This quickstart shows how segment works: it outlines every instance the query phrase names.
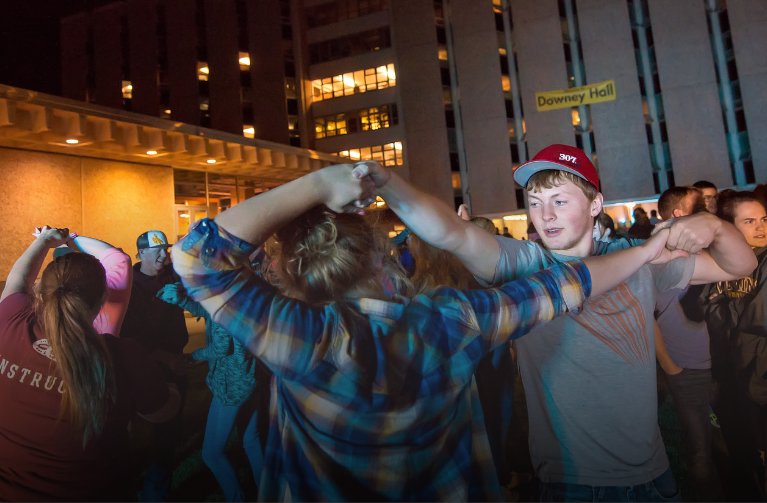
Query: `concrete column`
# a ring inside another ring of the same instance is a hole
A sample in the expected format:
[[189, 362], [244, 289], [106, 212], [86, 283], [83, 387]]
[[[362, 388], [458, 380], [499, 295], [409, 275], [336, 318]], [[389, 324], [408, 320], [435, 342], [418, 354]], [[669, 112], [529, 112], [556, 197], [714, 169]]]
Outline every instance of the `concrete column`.
[[513, 32], [517, 55], [520, 86], [527, 135], [528, 149], [531, 158], [542, 149], [552, 144], [558, 143], [575, 146], [575, 139], [570, 108], [543, 112], [536, 112], [535, 92], [568, 89], [568, 78], [563, 47], [562, 29], [556, 0], [510, 0], [514, 25]]
[[767, 63], [767, 3], [760, 0], [736, 0], [727, 3], [727, 10], [730, 24], [743, 104], [745, 112], [756, 181], [760, 183], [767, 181], [767, 144], [764, 140], [767, 136]]
[[392, 35], [395, 42], [397, 60], [395, 64], [401, 107], [399, 111], [399, 122], [404, 127], [405, 137], [403, 144], [408, 170], [402, 174], [420, 189], [442, 200], [449, 205], [454, 204], [448, 143], [443, 101], [434, 12], [432, 2], [423, 0], [391, 0], [392, 24]]
[[276, 1], [248, 0], [249, 49], [250, 53], [253, 99], [255, 138], [286, 144], [289, 143], [283, 50], [282, 45], [282, 37], [280, 3]]
[[710, 39], [707, 26], [705, 5], [699, 0], [654, 0], [649, 2], [649, 6], [658, 70], [659, 74], [675, 181], [676, 185], [688, 185], [700, 180], [707, 180], [721, 187], [733, 185], [723, 122]]
[[451, 10], [449, 16], [453, 32], [455, 59], [461, 105], [464, 139], [472, 214], [507, 212], [516, 209], [507, 120], [502, 85], [498, 40], [492, 2], [478, 3], [474, 0], [450, 0], [447, 4]]
[[167, 81], [170, 89], [170, 98], [171, 116], [173, 120], [195, 125], [200, 125], [199, 94], [199, 84], [197, 76], [197, 41], [195, 8], [189, 8], [194, 5], [188, 0], [166, 0], [168, 71]]
[[159, 114], [158, 69], [157, 0], [130, 0], [127, 11], [129, 27], [130, 53], [130, 80], [133, 86], [132, 95], [132, 112], [155, 116]]
[[62, 97], [85, 101], [87, 92], [88, 57], [86, 50], [87, 31], [88, 21], [84, 13], [80, 13], [61, 20], [61, 82]]
[[98, 9], [94, 12], [93, 19], [94, 48], [95, 52], [96, 104], [119, 109], [123, 108], [122, 85], [122, 70], [121, 17], [123, 10], [124, 4], [112, 4]]
[[628, 6], [626, 0], [578, 0], [577, 5], [584, 64], [589, 84], [614, 79], [617, 97], [614, 101], [590, 105], [602, 192], [606, 200], [654, 195], [651, 159], [649, 152], [634, 52]]
[[242, 135], [242, 108], [240, 96], [241, 90], [238, 51], [236, 8], [234, 0], [205, 0], [206, 29], [208, 52], [209, 77], [211, 128]]

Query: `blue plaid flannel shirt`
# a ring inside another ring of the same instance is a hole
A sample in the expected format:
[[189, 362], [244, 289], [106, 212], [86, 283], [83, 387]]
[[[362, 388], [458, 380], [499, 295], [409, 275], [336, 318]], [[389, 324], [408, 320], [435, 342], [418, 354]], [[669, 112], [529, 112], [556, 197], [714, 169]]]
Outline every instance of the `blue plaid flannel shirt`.
[[269, 434], [260, 484], [259, 500], [339, 501], [344, 500], [446, 501], [500, 501], [504, 499], [493, 464], [473, 375], [480, 358], [499, 345], [522, 335], [567, 311], [578, 312], [591, 291], [590, 273], [581, 262], [564, 263], [495, 289], [465, 292], [442, 287], [429, 294], [391, 302], [363, 299], [317, 307], [287, 297], [252, 273], [246, 265], [254, 247], [206, 219], [197, 223], [173, 248], [174, 266], [189, 294], [211, 313], [212, 317], [274, 372]]

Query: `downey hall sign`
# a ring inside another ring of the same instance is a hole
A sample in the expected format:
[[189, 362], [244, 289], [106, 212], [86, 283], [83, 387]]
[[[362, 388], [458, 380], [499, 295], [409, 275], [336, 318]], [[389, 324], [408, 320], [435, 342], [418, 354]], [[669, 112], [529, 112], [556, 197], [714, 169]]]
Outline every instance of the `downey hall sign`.
[[616, 96], [614, 80], [611, 80], [603, 82], [564, 90], [542, 92], [536, 93], [536, 103], [538, 111], [546, 111], [563, 108], [567, 108], [615, 100]]

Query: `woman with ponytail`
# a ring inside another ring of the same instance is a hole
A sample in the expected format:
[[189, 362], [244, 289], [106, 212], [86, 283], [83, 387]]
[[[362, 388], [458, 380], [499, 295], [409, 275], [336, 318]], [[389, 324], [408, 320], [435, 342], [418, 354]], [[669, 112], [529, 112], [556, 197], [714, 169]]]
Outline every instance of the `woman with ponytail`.
[[155, 422], [170, 419], [178, 407], [178, 393], [167, 386], [159, 369], [135, 342], [100, 333], [93, 326], [108, 296], [107, 275], [98, 259], [86, 253], [72, 253], [59, 256], [49, 263], [35, 289], [33, 285], [49, 250], [65, 243], [69, 239], [67, 230], [45, 227], [40, 229], [34, 242], [13, 266], [0, 299], [0, 376], [0, 467], [0, 501], [130, 500], [130, 477], [125, 465], [128, 454], [128, 423], [134, 411]]
[[[273, 371], [271, 421], [259, 491], [260, 501], [503, 501], [487, 438], [473, 375], [479, 360], [492, 350], [567, 311], [578, 310], [589, 294], [598, 295], [619, 284], [648, 261], [664, 262], [673, 257], [664, 247], [669, 230], [664, 230], [639, 247], [556, 266], [496, 289], [468, 291], [441, 288], [417, 296], [389, 246], [388, 235], [363, 215], [352, 214], [371, 203], [370, 181], [350, 164], [325, 168], [245, 201], [211, 219], [200, 220], [173, 248], [174, 266], [190, 296], [209, 312], [212, 318]], [[281, 248], [276, 265], [281, 287], [289, 297], [253, 274], [248, 265], [248, 256], [275, 231]], [[388, 296], [385, 287], [396, 290]]]

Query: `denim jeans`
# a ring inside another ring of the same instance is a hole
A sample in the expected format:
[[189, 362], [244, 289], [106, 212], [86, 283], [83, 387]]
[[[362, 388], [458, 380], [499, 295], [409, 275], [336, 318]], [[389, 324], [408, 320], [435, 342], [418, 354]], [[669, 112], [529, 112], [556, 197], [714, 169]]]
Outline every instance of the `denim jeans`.
[[670, 468], [665, 472], [655, 479], [646, 483], [632, 486], [592, 486], [562, 483], [541, 483], [540, 502], [563, 502], [567, 501], [578, 502], [682, 502], [681, 495]]
[[687, 470], [697, 501], [723, 501], [722, 488], [712, 455], [712, 429], [709, 416], [711, 385], [711, 371], [707, 369], [691, 369], [685, 368], [679, 374], [665, 376], [674, 404], [682, 435]]
[[[224, 406], [214, 396], [212, 400], [208, 416], [202, 450], [202, 458], [206, 465], [210, 468], [223, 490], [226, 501], [244, 501], [244, 496], [235, 471], [224, 453], [225, 445], [229, 437], [241, 406]], [[261, 448], [257, 426], [257, 408], [254, 407], [242, 434], [243, 440], [243, 447], [249, 459], [254, 479], [258, 485], [263, 465], [263, 452]], [[242, 407], [243, 412], [250, 412], [250, 408]]]
[[188, 385], [188, 380], [186, 376], [176, 376], [171, 380], [166, 373], [166, 378], [177, 385], [181, 398], [181, 402], [177, 414], [167, 422], [153, 425], [152, 439], [153, 438], [150, 463], [145, 477], [142, 494], [142, 502], [154, 502], [169, 501], [175, 457], [176, 446], [182, 430], [182, 419]]
[[510, 351], [510, 344], [506, 343], [501, 346], [481, 359], [475, 373], [476, 382], [492, 456], [501, 485], [508, 485], [511, 481], [511, 472], [505, 456], [506, 434], [511, 420], [513, 404], [514, 383], [516, 375], [513, 361]]

